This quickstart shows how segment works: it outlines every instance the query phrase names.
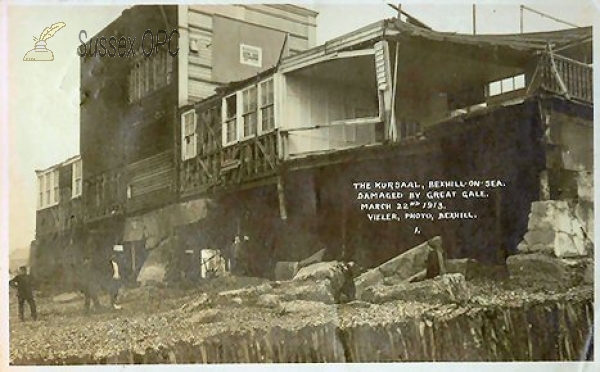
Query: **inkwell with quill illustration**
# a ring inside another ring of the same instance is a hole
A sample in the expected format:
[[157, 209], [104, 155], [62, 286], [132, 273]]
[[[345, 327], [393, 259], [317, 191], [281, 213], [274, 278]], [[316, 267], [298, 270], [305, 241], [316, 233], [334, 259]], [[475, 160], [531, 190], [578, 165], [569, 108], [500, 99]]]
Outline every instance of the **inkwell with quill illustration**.
[[46, 48], [46, 41], [54, 35], [57, 31], [66, 26], [65, 22], [57, 22], [50, 26], [45, 28], [41, 34], [39, 39], [34, 37], [34, 41], [36, 41], [35, 48], [27, 52], [22, 61], [53, 61], [54, 57], [52, 51]]

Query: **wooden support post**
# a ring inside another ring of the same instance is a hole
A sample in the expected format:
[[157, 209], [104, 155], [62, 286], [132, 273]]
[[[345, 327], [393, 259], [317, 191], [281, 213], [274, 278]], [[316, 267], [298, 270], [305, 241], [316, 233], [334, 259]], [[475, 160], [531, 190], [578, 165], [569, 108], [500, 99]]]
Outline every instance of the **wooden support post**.
[[504, 238], [502, 226], [502, 197], [501, 190], [497, 189], [495, 193], [495, 225], [497, 237], [497, 254], [498, 262], [505, 262], [507, 255], [507, 249], [504, 245]]
[[131, 245], [132, 264], [132, 274], [134, 275], [134, 279], [136, 279], [136, 242], [132, 242]]
[[349, 260], [348, 256], [347, 247], [346, 240], [347, 242], [347, 199], [348, 199], [345, 186], [342, 189], [342, 198], [341, 202], [342, 206], [341, 231], [342, 248], [341, 257], [342, 260]]
[[280, 175], [277, 178], [277, 186], [279, 205], [280, 212], [280, 216], [283, 221], [287, 220], [287, 213], [285, 203], [285, 193], [284, 186], [283, 177], [284, 176]]
[[394, 71], [392, 91], [391, 104], [391, 114], [389, 131], [389, 137], [393, 143], [394, 142], [398, 141], [397, 127], [396, 122], [397, 121], [396, 114], [396, 98], [397, 90], [398, 72], [399, 50], [399, 42], [396, 42], [395, 55]]

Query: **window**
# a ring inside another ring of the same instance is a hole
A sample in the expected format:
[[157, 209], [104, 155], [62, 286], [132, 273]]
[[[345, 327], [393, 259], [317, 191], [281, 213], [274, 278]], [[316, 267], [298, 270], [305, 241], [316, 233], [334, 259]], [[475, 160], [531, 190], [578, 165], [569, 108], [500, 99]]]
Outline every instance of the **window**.
[[234, 142], [237, 138], [237, 97], [235, 94], [225, 98], [224, 103], [224, 113], [223, 117], [225, 118], [225, 142], [228, 143]]
[[491, 97], [517, 90], [525, 88], [526, 85], [525, 80], [525, 74], [520, 74], [515, 76], [510, 77], [500, 80], [489, 83], [487, 87], [487, 96]]
[[59, 200], [59, 175], [58, 170], [52, 170], [44, 172], [38, 175], [38, 209], [43, 209], [58, 204]]
[[196, 120], [196, 114], [194, 110], [186, 111], [182, 116], [182, 160], [187, 160], [193, 158], [197, 155]]
[[82, 161], [78, 160], [72, 164], [72, 198], [80, 197], [82, 193]]
[[169, 55], [167, 51], [163, 49], [159, 49], [149, 57], [144, 56], [142, 52], [133, 64], [128, 78], [129, 90], [129, 102], [132, 103], [141, 99], [147, 95], [172, 83], [173, 65], [173, 57]]
[[258, 87], [254, 86], [242, 91], [242, 95], [243, 113], [242, 111], [244, 130], [244, 137], [256, 135], [257, 131], [258, 116], [257, 109], [257, 88]]
[[223, 132], [223, 144], [228, 145], [238, 140], [250, 137], [270, 131], [275, 129], [275, 115], [274, 84], [273, 77], [257, 84], [248, 87], [224, 98], [222, 102]]
[[261, 111], [261, 131], [264, 132], [274, 129], [275, 125], [274, 120], [274, 94], [273, 79], [260, 83], [261, 105], [260, 103]]
[[45, 182], [44, 184], [45, 178], [42, 176], [38, 176], [38, 209], [41, 209], [44, 203], [44, 198]]
[[59, 199], [59, 182], [58, 171], [56, 171], [51, 173], [53, 176], [53, 203], [58, 203]]

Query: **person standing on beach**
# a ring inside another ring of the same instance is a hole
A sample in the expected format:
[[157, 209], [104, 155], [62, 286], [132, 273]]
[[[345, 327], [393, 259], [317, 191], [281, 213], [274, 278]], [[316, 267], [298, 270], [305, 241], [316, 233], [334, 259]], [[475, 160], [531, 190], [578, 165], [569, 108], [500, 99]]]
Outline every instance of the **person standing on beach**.
[[17, 290], [18, 304], [19, 317], [21, 321], [24, 321], [24, 305], [26, 301], [30, 307], [31, 316], [33, 320], [37, 320], [37, 311], [36, 304], [34, 299], [33, 292], [32, 283], [30, 275], [28, 275], [26, 266], [21, 266], [19, 269], [19, 274], [9, 281], [9, 285]]

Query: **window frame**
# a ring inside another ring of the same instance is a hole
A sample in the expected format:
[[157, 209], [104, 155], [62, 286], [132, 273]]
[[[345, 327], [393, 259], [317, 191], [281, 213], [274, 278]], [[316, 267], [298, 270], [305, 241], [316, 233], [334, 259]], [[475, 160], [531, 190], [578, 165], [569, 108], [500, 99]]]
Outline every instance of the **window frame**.
[[[72, 199], [76, 198], [81, 197], [82, 193], [83, 179], [83, 164], [81, 159], [80, 159], [72, 163]], [[80, 170], [78, 175], [77, 170]], [[79, 181], [79, 183], [76, 182]]]
[[[258, 83], [258, 88], [259, 100], [258, 109], [259, 113], [258, 117], [259, 121], [259, 133], [262, 134], [274, 131], [276, 127], [275, 122], [275, 86], [274, 79], [275, 78], [271, 77]], [[264, 123], [265, 115], [264, 114], [266, 109], [272, 112], [272, 116], [268, 115], [272, 118], [272, 122], [269, 127], [265, 129]], [[268, 87], [271, 86], [270, 96], [267, 90], [267, 94], [271, 99], [265, 102], [262, 97], [264, 97], [263, 92], [264, 87]]]
[[37, 211], [58, 205], [60, 201], [59, 169], [55, 168], [53, 169], [47, 170], [38, 174], [38, 204]]
[[[194, 109], [191, 109], [181, 114], [181, 157], [182, 161], [189, 160], [195, 158], [198, 154], [197, 137], [198, 139], [197, 128], [197, 115]], [[191, 125], [188, 129], [188, 123], [186, 119], [191, 116]], [[189, 137], [189, 141], [187, 140]]]
[[[245, 87], [227, 95], [222, 98], [222, 118], [221, 122], [222, 126], [222, 146], [228, 146], [258, 136], [275, 131], [277, 128], [277, 120], [276, 87], [274, 75], [269, 77], [256, 83]], [[254, 89], [256, 92], [256, 100], [254, 110], [247, 110], [245, 93]], [[256, 120], [254, 133], [248, 133], [246, 129], [246, 119], [251, 114], [255, 115]], [[265, 110], [270, 110], [273, 115], [269, 115], [272, 119], [271, 125], [267, 128], [263, 124]], [[263, 100], [263, 91], [267, 87], [271, 87], [272, 91], [268, 93], [267, 100]], [[235, 107], [235, 113], [230, 113], [229, 107]], [[235, 105], [228, 102], [232, 99], [235, 99]]]
[[[229, 145], [237, 142], [239, 137], [238, 133], [239, 129], [240, 101], [238, 95], [238, 91], [234, 93], [226, 96], [222, 100], [222, 141], [224, 146]], [[230, 108], [229, 101], [230, 99], [234, 99], [233, 107], [235, 111], [234, 113], [230, 113], [229, 106]], [[229, 137], [230, 133], [232, 134], [232, 138]]]
[[[241, 117], [242, 134], [241, 138], [246, 139], [254, 137], [259, 134], [258, 128], [259, 118], [259, 93], [258, 84], [247, 87], [240, 91], [242, 108]], [[251, 92], [254, 92], [254, 101], [252, 101]], [[254, 122], [250, 122], [251, 118], [253, 118]], [[247, 130], [247, 128], [252, 130]]]
[[487, 83], [485, 87], [485, 94], [486, 98], [493, 98], [524, 89], [527, 87], [527, 80], [524, 72]]

